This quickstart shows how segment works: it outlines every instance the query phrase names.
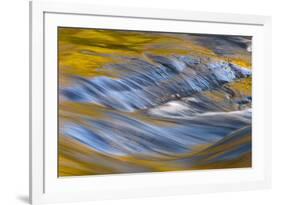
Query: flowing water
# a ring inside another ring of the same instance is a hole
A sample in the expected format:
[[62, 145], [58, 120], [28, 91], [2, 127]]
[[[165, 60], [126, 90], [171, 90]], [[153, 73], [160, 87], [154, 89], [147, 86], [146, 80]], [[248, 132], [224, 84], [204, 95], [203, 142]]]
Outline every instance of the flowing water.
[[67, 176], [145, 172], [247, 167], [251, 167], [251, 75], [251, 38], [239, 36], [226, 36], [125, 31], [94, 29], [60, 28], [59, 33], [59, 165], [59, 176]]

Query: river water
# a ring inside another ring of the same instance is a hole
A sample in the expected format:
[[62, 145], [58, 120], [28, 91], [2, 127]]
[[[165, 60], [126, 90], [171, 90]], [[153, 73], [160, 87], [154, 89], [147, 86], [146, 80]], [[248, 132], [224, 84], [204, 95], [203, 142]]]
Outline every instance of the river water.
[[59, 43], [59, 176], [69, 176], [166, 171], [195, 170], [202, 169], [251, 167], [251, 104], [252, 100], [251, 87], [252, 78], [251, 65], [251, 37], [229, 36], [126, 31], [94, 29], [58, 28]]

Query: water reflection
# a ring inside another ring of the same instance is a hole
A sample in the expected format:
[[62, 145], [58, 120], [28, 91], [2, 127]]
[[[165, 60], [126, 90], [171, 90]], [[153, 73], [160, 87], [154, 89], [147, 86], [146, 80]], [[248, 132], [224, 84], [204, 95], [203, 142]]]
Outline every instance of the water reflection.
[[251, 167], [251, 100], [251, 38], [238, 36], [221, 36], [122, 31], [87, 29], [59, 28], [59, 176], [125, 173], [222, 168]]

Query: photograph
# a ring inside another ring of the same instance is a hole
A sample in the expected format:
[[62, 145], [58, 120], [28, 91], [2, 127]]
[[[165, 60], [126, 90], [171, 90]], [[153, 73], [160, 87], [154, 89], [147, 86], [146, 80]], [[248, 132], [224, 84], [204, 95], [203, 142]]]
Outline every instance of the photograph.
[[58, 114], [58, 148], [57, 152], [58, 162], [58, 177], [116, 174], [200, 170], [239, 168], [252, 168], [252, 36], [169, 32], [70, 27], [59, 26], [57, 32], [58, 62], [57, 66]]

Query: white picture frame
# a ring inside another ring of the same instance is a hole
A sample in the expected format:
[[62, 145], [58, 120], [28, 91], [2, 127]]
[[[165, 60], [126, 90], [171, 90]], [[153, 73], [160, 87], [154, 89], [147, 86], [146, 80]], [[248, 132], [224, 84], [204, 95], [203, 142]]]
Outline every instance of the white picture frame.
[[[32, 1], [30, 5], [30, 132], [30, 203], [39, 204], [54, 202], [68, 202], [107, 199], [185, 194], [227, 191], [236, 191], [254, 189], [267, 188], [271, 187], [271, 52], [271, 18], [263, 16], [214, 13], [171, 10], [109, 7], [78, 3], [70, 3], [39, 1]], [[72, 177], [65, 179], [58, 178], [56, 174], [57, 168], [57, 143], [56, 124], [57, 108], [56, 101], [57, 95], [56, 68], [57, 57], [56, 42], [56, 28], [59, 26], [118, 28], [136, 30], [171, 31], [218, 34], [246, 34], [254, 37], [253, 48], [253, 151], [253, 167], [248, 169], [213, 170], [131, 174], [78, 177]], [[102, 26], [101, 22], [106, 22]]]

